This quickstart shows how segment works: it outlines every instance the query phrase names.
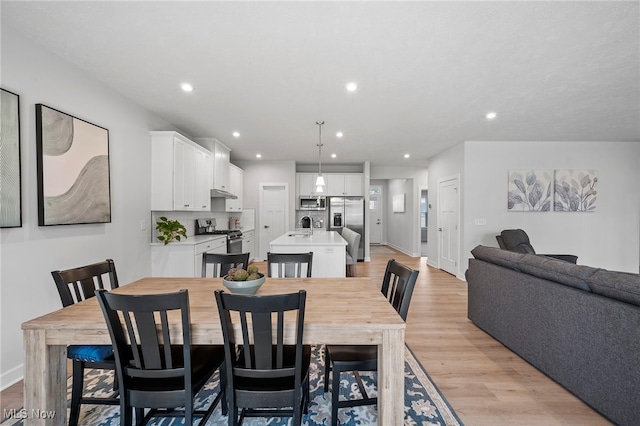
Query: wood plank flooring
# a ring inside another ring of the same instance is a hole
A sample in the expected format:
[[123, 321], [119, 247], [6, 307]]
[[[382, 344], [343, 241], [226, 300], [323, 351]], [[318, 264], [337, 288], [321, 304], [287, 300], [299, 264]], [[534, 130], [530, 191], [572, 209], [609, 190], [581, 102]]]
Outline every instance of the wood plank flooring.
[[[491, 337], [475, 326], [467, 318], [467, 285], [451, 275], [426, 265], [426, 258], [413, 258], [390, 249], [373, 250], [371, 262], [357, 264], [357, 276], [370, 276], [381, 282], [388, 259], [393, 258], [412, 268], [420, 270], [407, 321], [406, 341], [410, 347], [461, 419], [467, 425], [491, 426], [536, 425], [612, 425], [609, 421]], [[0, 393], [1, 409], [22, 407], [22, 382]], [[265, 263], [257, 263], [263, 270]]]

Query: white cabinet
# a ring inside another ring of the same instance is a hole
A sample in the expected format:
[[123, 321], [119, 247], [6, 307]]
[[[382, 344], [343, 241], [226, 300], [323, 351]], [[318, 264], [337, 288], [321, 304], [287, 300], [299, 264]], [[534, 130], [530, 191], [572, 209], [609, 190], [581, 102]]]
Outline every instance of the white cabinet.
[[358, 173], [354, 173], [350, 174], [326, 174], [327, 186], [327, 196], [363, 196], [363, 175]]
[[215, 140], [213, 164], [213, 188], [225, 191], [230, 192], [230, 149], [219, 141]]
[[[316, 185], [315, 185], [318, 174], [314, 173], [296, 173], [296, 192], [297, 198], [301, 197], [309, 196], [322, 195], [326, 195], [327, 189], [327, 184], [322, 192], [316, 192]], [[325, 180], [326, 184], [326, 174], [324, 174]]]
[[161, 277], [201, 277], [202, 259], [203, 253], [226, 253], [227, 249], [226, 244], [226, 236], [220, 236], [201, 243], [171, 243], [167, 245], [155, 244], [151, 245], [152, 271], [152, 276]]
[[255, 247], [254, 232], [252, 229], [251, 231], [243, 232], [242, 241], [242, 253], [249, 253], [249, 258], [250, 262], [254, 256]]
[[243, 170], [233, 164], [229, 164], [229, 188], [229, 192], [237, 196], [237, 199], [225, 199], [225, 211], [232, 212], [241, 212], [243, 208]]
[[211, 188], [210, 169], [205, 163], [211, 164], [211, 153], [179, 133], [167, 131], [169, 132], [151, 132], [151, 211], [191, 211], [210, 210], [210, 198], [204, 199], [203, 194], [209, 193]]

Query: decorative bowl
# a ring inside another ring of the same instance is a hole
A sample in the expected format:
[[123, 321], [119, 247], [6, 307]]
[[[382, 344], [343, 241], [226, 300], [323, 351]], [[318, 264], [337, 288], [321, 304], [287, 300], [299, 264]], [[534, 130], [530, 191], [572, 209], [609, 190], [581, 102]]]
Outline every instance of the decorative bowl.
[[228, 281], [225, 279], [223, 279], [223, 285], [233, 293], [240, 294], [252, 295], [256, 293], [260, 286], [264, 284], [265, 280], [265, 275], [261, 273], [257, 274], [261, 277], [255, 280], [245, 281]]

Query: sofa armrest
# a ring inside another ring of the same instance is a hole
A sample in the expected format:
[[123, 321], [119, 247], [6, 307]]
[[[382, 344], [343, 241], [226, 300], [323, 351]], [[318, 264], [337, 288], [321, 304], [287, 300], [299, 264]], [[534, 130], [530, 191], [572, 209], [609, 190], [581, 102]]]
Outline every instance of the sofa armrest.
[[549, 257], [561, 260], [575, 264], [577, 263], [578, 256], [573, 255], [559, 254], [544, 254], [543, 256]]

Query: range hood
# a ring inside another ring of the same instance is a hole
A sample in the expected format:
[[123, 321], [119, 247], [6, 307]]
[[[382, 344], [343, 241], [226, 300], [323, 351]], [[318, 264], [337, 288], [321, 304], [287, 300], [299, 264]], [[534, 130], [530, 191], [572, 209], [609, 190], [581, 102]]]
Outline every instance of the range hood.
[[232, 199], [236, 199], [239, 198], [235, 195], [223, 190], [217, 189], [212, 189], [211, 192], [211, 198], [219, 198]]

